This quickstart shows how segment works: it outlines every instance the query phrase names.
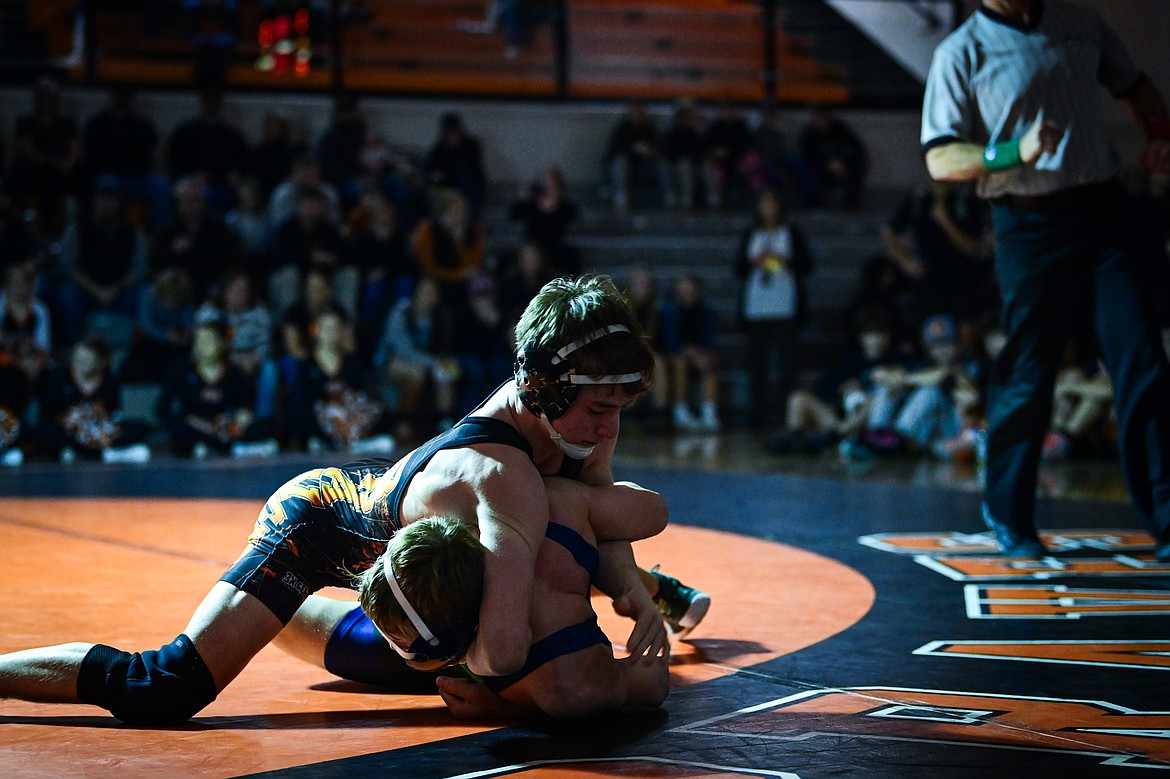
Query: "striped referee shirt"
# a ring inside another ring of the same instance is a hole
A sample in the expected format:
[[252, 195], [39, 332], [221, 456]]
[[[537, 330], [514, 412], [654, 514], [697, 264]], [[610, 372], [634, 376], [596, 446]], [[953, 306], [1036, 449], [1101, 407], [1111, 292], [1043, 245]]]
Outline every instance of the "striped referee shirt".
[[1100, 86], [1119, 99], [1134, 91], [1144, 79], [1123, 44], [1095, 10], [1059, 0], [1037, 2], [1035, 16], [1026, 25], [982, 7], [937, 46], [927, 80], [922, 117], [921, 140], [924, 150], [958, 140], [982, 145], [1021, 137], [1033, 121], [1042, 117], [1066, 129], [1055, 153], [1042, 155], [1033, 166], [1024, 166], [979, 177], [976, 190], [981, 197], [992, 198], [1004, 195], [1042, 195], [1079, 185], [1098, 183], [1116, 176], [1121, 165], [1109, 134]]

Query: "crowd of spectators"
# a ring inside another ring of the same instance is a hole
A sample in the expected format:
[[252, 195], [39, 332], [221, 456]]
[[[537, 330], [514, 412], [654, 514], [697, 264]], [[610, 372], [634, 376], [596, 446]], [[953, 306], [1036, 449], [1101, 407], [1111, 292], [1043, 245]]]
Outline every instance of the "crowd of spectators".
[[[858, 259], [856, 296], [835, 318], [848, 343], [839, 358], [811, 371], [801, 344], [811, 306], [806, 286], [817, 262], [802, 225], [801, 212], [811, 206], [848, 213], [861, 206], [868, 164], [864, 147], [847, 124], [826, 109], [815, 109], [795, 145], [789, 142], [778, 108], [766, 108], [753, 128], [734, 106], [725, 106], [710, 120], [691, 101], [680, 101], [663, 133], [645, 106], [634, 102], [614, 127], [605, 159], [614, 209], [621, 212], [649, 207], [751, 211], [755, 217], [743, 234], [733, 267], [741, 283], [734, 320], [743, 337], [739, 366], [746, 374], [746, 422], [776, 454], [817, 454], [830, 449], [852, 463], [899, 455], [923, 456], [949, 462], [974, 463], [983, 453], [987, 391], [993, 363], [1004, 343], [987, 208], [969, 184], [933, 182], [907, 190], [877, 228], [872, 256]], [[720, 429], [714, 413], [698, 418], [695, 407], [718, 408], [719, 351], [703, 340], [698, 313], [685, 328], [692, 343], [680, 346], [674, 322], [696, 296], [691, 275], [685, 273], [672, 293], [659, 298], [658, 279], [642, 266], [629, 276], [630, 297], [660, 354], [661, 391], [652, 398], [652, 413], [682, 433]], [[1042, 455], [1047, 459], [1115, 455], [1117, 433], [1110, 382], [1098, 365], [1091, 332], [1070, 333], [1069, 354], [1054, 390], [1054, 412]], [[1159, 316], [1170, 354], [1170, 260], [1170, 189], [1165, 181], [1141, 180], [1133, 184], [1147, 228], [1140, 237], [1149, 261], [1150, 292], [1160, 301]]]
[[[992, 270], [994, 255], [986, 207], [968, 185], [933, 182], [908, 191], [879, 227], [881, 250], [862, 264], [857, 295], [843, 313], [851, 344], [839, 361], [819, 373], [814, 383], [789, 394], [783, 431], [768, 440], [768, 448], [779, 454], [814, 454], [835, 447], [847, 461], [867, 461], [892, 455], [924, 455], [948, 462], [975, 463], [985, 447], [986, 409], [990, 375], [1006, 340], [1000, 324], [1000, 301]], [[1053, 391], [1053, 412], [1041, 456], [1046, 460], [1116, 457], [1118, 431], [1110, 381], [1099, 363], [1095, 338], [1087, 325], [1069, 334], [1065, 358]], [[1158, 318], [1170, 356], [1170, 316], [1164, 302], [1170, 286], [1170, 214], [1167, 182], [1142, 180], [1133, 186], [1145, 223], [1141, 236], [1151, 296], [1159, 302]]]
[[[490, 251], [482, 218], [488, 190], [480, 143], [455, 112], [437, 115], [434, 143], [421, 154], [395, 149], [368, 121], [354, 96], [339, 98], [329, 124], [317, 138], [299, 138], [286, 117], [265, 116], [260, 137], [252, 141], [223, 111], [223, 94], [210, 88], [199, 95], [199, 109], [164, 136], [127, 88], [112, 88], [107, 105], [82, 118], [63, 110], [59, 85], [47, 77], [37, 84], [33, 112], [16, 119], [12, 147], [0, 160], [0, 270], [3, 276], [0, 309], [0, 456], [11, 466], [29, 459], [144, 460], [159, 443], [178, 456], [254, 455], [283, 450], [339, 449], [384, 452], [423, 438], [465, 413], [510, 371], [510, 328], [533, 292], [555, 275], [580, 272], [581, 259], [565, 238], [578, 214], [557, 168], [549, 167], [511, 203], [510, 215], [523, 232], [519, 251]], [[144, 386], [157, 403], [125, 414], [123, 398]]]
[[722, 103], [711, 117], [688, 98], [678, 101], [665, 128], [641, 101], [630, 102], [624, 116], [611, 129], [603, 161], [612, 207], [619, 212], [659, 207], [693, 210], [746, 210], [766, 188], [775, 192], [794, 208], [822, 207], [854, 211], [862, 207], [869, 162], [867, 147], [848, 124], [827, 107], [816, 107], [793, 142], [778, 106], [766, 107], [755, 126], [735, 103]]
[[[107, 105], [83, 119], [64, 112], [56, 82], [39, 82], [31, 114], [16, 118], [12, 147], [0, 150], [0, 457], [11, 466], [29, 459], [146, 460], [159, 442], [179, 456], [258, 455], [283, 450], [383, 452], [418, 441], [467, 412], [511, 371], [511, 328], [532, 295], [554, 276], [580, 274], [588, 265], [569, 237], [580, 214], [559, 168], [551, 164], [507, 202], [492, 202], [480, 144], [458, 113], [440, 114], [431, 147], [412, 155], [387, 142], [351, 95], [337, 99], [329, 124], [316, 139], [299, 138], [287, 117], [267, 115], [254, 142], [224, 115], [221, 93], [204, 91], [197, 111], [163, 137], [126, 88], [113, 88]], [[732, 318], [706, 298], [704, 277], [680, 268], [667, 290], [649, 266], [631, 267], [619, 278], [658, 356], [655, 391], [634, 411], [680, 433], [710, 434], [727, 426], [718, 331], [730, 321], [743, 333], [748, 425], [779, 453], [816, 453], [831, 448], [856, 461], [909, 451], [951, 460], [977, 456], [989, 362], [1002, 344], [984, 206], [965, 185], [930, 184], [909, 191], [874, 236], [874, 255], [858, 261], [856, 298], [838, 315], [848, 343], [837, 361], [819, 366], [810, 382], [801, 341], [812, 305], [806, 287], [816, 261], [800, 216], [810, 206], [848, 213], [862, 204], [868, 162], [864, 144], [838, 116], [819, 108], [793, 143], [777, 107], [766, 107], [752, 123], [735, 104], [706, 109], [683, 99], [662, 129], [646, 106], [635, 101], [614, 126], [603, 158], [613, 209], [717, 209], [752, 216], [726, 269], [741, 285]], [[1076, 349], [1060, 379], [1046, 458], [1108, 452], [1110, 388], [1097, 369], [1087, 334], [1072, 334]], [[514, 251], [495, 246], [483, 221], [489, 205], [519, 227]], [[140, 387], [154, 388], [152, 413], [124, 414], [123, 398]], [[1147, 181], [1150, 217], [1167, 236], [1166, 193]]]

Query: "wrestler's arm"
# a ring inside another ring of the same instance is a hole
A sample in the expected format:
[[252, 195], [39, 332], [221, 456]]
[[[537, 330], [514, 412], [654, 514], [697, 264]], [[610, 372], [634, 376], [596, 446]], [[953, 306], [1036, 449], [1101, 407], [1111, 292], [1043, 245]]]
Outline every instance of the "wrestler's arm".
[[612, 599], [614, 611], [620, 615], [634, 620], [635, 624], [626, 643], [626, 648], [632, 656], [656, 656], [669, 654], [669, 645], [664, 622], [642, 578], [642, 572], [635, 563], [631, 544], [627, 541], [612, 541], [598, 544], [599, 562], [594, 578], [594, 585]]
[[612, 485], [615, 481], [612, 468], [612, 458], [616, 447], [617, 437], [602, 440], [598, 445], [594, 453], [587, 461], [580, 474], [579, 481], [584, 484], [592, 486], [603, 486]]
[[664, 657], [651, 657], [615, 659], [607, 646], [598, 645], [553, 659], [498, 695], [482, 684], [465, 679], [442, 677], [437, 680], [440, 694], [454, 716], [463, 719], [515, 718], [541, 714], [560, 719], [583, 718], [606, 713], [647, 711], [659, 708], [669, 691], [668, 660]]
[[[627, 642], [627, 649], [634, 655], [667, 653], [669, 648], [664, 624], [643, 580], [643, 573], [636, 564], [630, 540], [619, 540], [630, 536], [615, 536], [615, 540], [609, 540], [602, 534], [598, 534], [598, 548], [600, 561], [596, 577], [596, 587], [613, 599], [615, 611], [623, 616], [632, 618], [636, 624]], [[586, 485], [604, 487], [613, 486], [612, 457], [617, 437], [602, 442], [594, 459], [582, 472], [581, 482]]]
[[482, 675], [505, 675], [519, 670], [525, 661], [531, 641], [528, 618], [532, 596], [537, 552], [547, 527], [548, 506], [542, 477], [521, 452], [508, 450], [495, 458], [485, 458], [473, 482], [477, 503], [476, 512], [481, 541], [488, 553], [485, 562], [484, 589], [478, 634], [467, 655], [466, 662], [473, 672]]
[[662, 656], [651, 656], [643, 657], [632, 656], [615, 660], [625, 680], [626, 698], [621, 708], [622, 712], [650, 711], [660, 707], [669, 693], [670, 684], [669, 673], [669, 658]]
[[646, 711], [658, 708], [665, 699], [669, 689], [668, 660], [663, 657], [631, 657], [619, 660], [614, 658], [610, 649], [602, 644], [558, 658], [539, 669], [539, 674], [534, 674], [503, 692], [503, 698], [514, 700], [527, 699], [536, 709], [553, 718], [582, 718], [606, 713]]

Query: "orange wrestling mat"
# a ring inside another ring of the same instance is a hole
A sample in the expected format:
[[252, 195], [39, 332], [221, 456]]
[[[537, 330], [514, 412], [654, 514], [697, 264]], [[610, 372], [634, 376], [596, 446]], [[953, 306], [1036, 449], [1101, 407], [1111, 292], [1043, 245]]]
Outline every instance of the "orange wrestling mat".
[[[493, 730], [501, 726], [470, 725], [450, 718], [439, 697], [388, 694], [337, 679], [270, 646], [208, 707], [188, 725], [167, 730], [128, 728], [94, 706], [34, 704], [16, 701], [0, 702], [0, 777], [118, 776], [228, 777], [279, 770], [419, 746]], [[0, 652], [84, 639], [139, 651], [172, 641], [213, 582], [242, 549], [262, 500], [30, 498], [0, 500], [0, 565], [6, 573], [0, 585]], [[686, 582], [698, 583], [713, 596], [713, 609], [691, 639], [674, 646], [673, 688], [711, 681], [815, 644], [850, 627], [866, 614], [875, 598], [867, 579], [841, 562], [798, 548], [718, 531], [674, 525], [660, 536], [635, 546], [641, 564], [656, 564]], [[520, 771], [528, 777], [653, 776], [734, 776], [693, 762], [595, 761]], [[615, 616], [604, 599], [594, 599], [603, 627], [618, 646], [624, 642], [631, 623]], [[767, 586], [747, 586], [750, 571], [767, 572]]]
[[[573, 779], [603, 778], [964, 779], [1170, 777], [1170, 659], [1170, 566], [1153, 560], [1153, 542], [1127, 503], [1078, 495], [1040, 498], [1039, 525], [1050, 555], [1038, 560], [1002, 559], [980, 521], [980, 491], [887, 479], [689, 469], [623, 462], [621, 476], [657, 489], [671, 506], [672, 524], [660, 537], [634, 545], [637, 557], [711, 593], [714, 605], [697, 631], [674, 647], [672, 691], [659, 712], [558, 723], [534, 721], [469, 725], [451, 718], [436, 695], [400, 695], [341, 681], [271, 647], [190, 724], [171, 729], [126, 728], [99, 708], [0, 701], [0, 777], [202, 777], [458, 779]], [[271, 462], [160, 462], [138, 467], [33, 465], [0, 473], [0, 651], [75, 640], [99, 641], [130, 649], [154, 648], [174, 638], [215, 579], [238, 554], [269, 489], [314, 463], [279, 457]], [[615, 645], [625, 641], [629, 627], [601, 598], [595, 604]]]

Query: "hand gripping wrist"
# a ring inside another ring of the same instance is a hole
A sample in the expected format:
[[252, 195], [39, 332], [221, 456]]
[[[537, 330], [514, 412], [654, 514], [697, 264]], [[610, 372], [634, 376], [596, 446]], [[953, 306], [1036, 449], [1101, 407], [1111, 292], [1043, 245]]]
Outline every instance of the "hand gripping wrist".
[[991, 173], [1015, 168], [1023, 164], [1020, 151], [1020, 142], [1017, 138], [988, 145], [984, 150], [983, 159], [984, 168]]

